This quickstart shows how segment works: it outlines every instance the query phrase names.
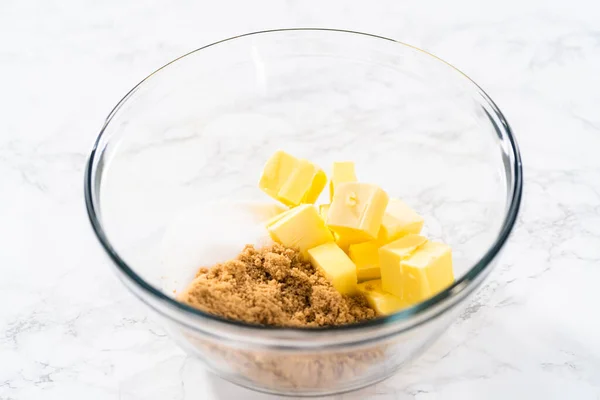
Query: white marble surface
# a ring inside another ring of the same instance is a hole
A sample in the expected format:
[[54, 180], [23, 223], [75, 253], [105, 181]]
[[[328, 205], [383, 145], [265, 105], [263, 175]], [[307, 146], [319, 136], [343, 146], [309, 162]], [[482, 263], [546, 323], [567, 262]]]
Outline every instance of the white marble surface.
[[250, 31], [282, 27], [307, 26], [343, 28], [389, 36], [429, 50], [456, 65], [482, 85], [503, 110], [519, 139], [525, 166], [525, 195], [520, 220], [500, 263], [458, 322], [424, 355], [406, 370], [382, 383], [338, 398], [409, 399], [600, 398], [600, 319], [596, 308], [600, 301], [600, 163], [597, 152], [600, 147], [600, 7], [596, 1], [510, 1], [490, 3], [471, 0], [445, 1], [379, 1], [367, 7], [349, 1], [273, 1], [233, 2], [151, 1], [140, 4], [124, 1], [37, 1], [5, 0], [0, 3], [0, 355], [0, 399], [188, 399], [271, 398], [236, 387], [209, 374], [174, 345], [133, 296], [117, 281], [89, 227], [82, 199], [82, 166], [105, 116], [122, 95], [148, 73], [177, 56], [212, 41]]

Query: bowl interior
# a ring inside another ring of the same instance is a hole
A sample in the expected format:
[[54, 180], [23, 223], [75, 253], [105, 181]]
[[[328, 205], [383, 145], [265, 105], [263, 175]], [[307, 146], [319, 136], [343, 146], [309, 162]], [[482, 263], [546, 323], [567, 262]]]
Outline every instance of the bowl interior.
[[[359, 180], [378, 184], [392, 196], [403, 199], [425, 217], [425, 234], [452, 245], [456, 278], [464, 274], [485, 254], [496, 239], [506, 217], [512, 172], [507, 164], [510, 150], [494, 121], [494, 110], [478, 87], [458, 71], [438, 59], [413, 47], [371, 36], [345, 32], [308, 30], [269, 32], [236, 38], [195, 51], [157, 71], [133, 90], [112, 113], [100, 139], [95, 156], [94, 198], [105, 235], [121, 258], [144, 280], [171, 297], [174, 290], [183, 286], [199, 266], [212, 264], [237, 253], [245, 243], [260, 237], [260, 232], [248, 230], [250, 223], [236, 225], [239, 216], [223, 208], [223, 203], [271, 202], [256, 186], [264, 163], [274, 151], [281, 148], [297, 156], [310, 159], [329, 172], [332, 161], [354, 160]], [[321, 200], [326, 203], [329, 195], [324, 192]]]

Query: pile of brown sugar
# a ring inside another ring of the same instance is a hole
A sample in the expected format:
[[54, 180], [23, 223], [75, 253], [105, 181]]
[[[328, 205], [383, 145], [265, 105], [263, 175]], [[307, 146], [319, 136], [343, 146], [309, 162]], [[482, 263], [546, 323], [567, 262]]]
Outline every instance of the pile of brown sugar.
[[349, 296], [340, 294], [323, 275], [308, 262], [304, 260], [298, 251], [278, 244], [256, 249], [251, 245], [247, 245], [235, 259], [207, 268], [201, 268], [187, 289], [177, 296], [180, 301], [209, 313], [231, 319], [263, 325], [295, 327], [306, 326], [327, 326], [349, 324], [375, 318], [375, 313], [361, 295]]

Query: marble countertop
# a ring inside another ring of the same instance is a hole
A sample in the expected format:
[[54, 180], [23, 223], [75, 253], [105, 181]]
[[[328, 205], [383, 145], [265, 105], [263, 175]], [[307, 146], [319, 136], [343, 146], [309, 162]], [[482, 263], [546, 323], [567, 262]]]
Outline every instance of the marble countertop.
[[38, 1], [4, 0], [0, 5], [0, 338], [0, 399], [254, 399], [273, 398], [242, 389], [211, 375], [181, 351], [117, 279], [89, 227], [82, 196], [82, 177], [85, 159], [106, 115], [123, 94], [150, 72], [179, 55], [216, 40], [251, 31], [284, 27], [324, 27], [357, 30], [398, 39], [428, 50], [461, 68], [487, 91], [507, 116], [520, 142], [525, 170], [525, 193], [519, 223], [496, 269], [461, 316], [431, 349], [401, 373], [377, 385], [336, 398], [343, 399], [531, 399], [600, 399], [600, 320], [596, 306], [600, 303], [600, 99], [600, 4], [593, 1], [550, 2], [546, 0], [490, 2], [472, 0], [442, 1], [379, 1], [367, 7], [349, 1], [238, 1], [204, 2], [153, 0], [142, 4], [128, 1]]

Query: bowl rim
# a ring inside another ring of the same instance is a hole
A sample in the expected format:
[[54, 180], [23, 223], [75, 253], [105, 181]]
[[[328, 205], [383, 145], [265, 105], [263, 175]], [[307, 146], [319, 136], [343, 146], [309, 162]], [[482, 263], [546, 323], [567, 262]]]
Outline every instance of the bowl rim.
[[[409, 325], [399, 331], [405, 331], [432, 320], [452, 306], [451, 300], [461, 295], [466, 296], [477, 288], [479, 280], [506, 243], [516, 223], [521, 203], [523, 187], [522, 161], [518, 145], [511, 128], [503, 114], [498, 107], [482, 88], [463, 72], [446, 61], [424, 50], [406, 43], [378, 35], [350, 30], [326, 28], [283, 28], [251, 32], [234, 36], [211, 43], [186, 53], [165, 64], [144, 78], [128, 92], [115, 106], [108, 115], [95, 141], [87, 161], [84, 173], [84, 196], [87, 214], [93, 230], [101, 245], [120, 272], [143, 293], [149, 295], [160, 304], [183, 313], [187, 316], [206, 319], [257, 332], [286, 332], [307, 334], [329, 332], [355, 332], [366, 328], [389, 327], [402, 321]], [[410, 48], [438, 60], [462, 75], [478, 89], [483, 99], [492, 109], [498, 121], [503, 132], [497, 132], [502, 139], [506, 138], [509, 146], [508, 152], [513, 161], [509, 166], [514, 178], [509, 188], [508, 207], [500, 230], [493, 243], [478, 261], [460, 278], [441, 292], [430, 298], [393, 314], [358, 323], [339, 326], [311, 327], [286, 327], [264, 326], [228, 319], [207, 313], [180, 302], [164, 293], [143, 279], [121, 258], [112, 245], [103, 228], [99, 216], [99, 206], [95, 201], [94, 191], [100, 191], [95, 185], [95, 162], [97, 154], [102, 152], [99, 147], [105, 131], [115, 114], [134, 92], [147, 80], [170, 65], [192, 54], [217, 45], [245, 37], [286, 32], [308, 32], [341, 33], [363, 36], [387, 41]], [[169, 319], [174, 319], [141, 296], [140, 292], [126, 285], [140, 300]], [[445, 304], [449, 303], [441, 310], [420, 320], [416, 317]], [[193, 329], [203, 331], [196, 326], [186, 324]]]

